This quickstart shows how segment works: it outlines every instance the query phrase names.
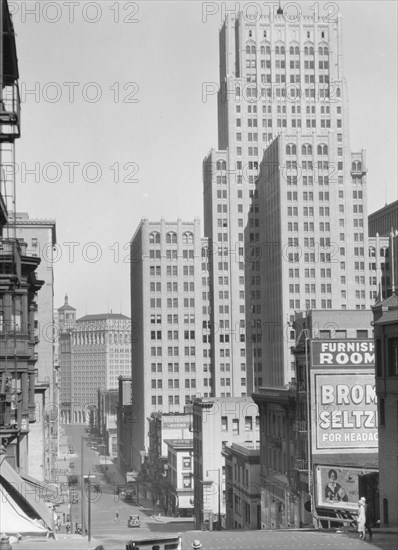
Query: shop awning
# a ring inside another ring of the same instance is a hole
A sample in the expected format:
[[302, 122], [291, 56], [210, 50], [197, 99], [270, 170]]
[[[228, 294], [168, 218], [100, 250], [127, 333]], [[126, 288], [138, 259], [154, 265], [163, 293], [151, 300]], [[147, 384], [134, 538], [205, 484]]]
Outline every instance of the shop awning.
[[32, 487], [32, 490], [36, 489], [38, 493], [41, 500], [50, 502], [55, 503], [60, 499], [60, 492], [57, 487], [54, 483], [47, 483], [36, 479], [24, 473], [19, 473], [20, 477], [27, 483]]
[[178, 500], [178, 508], [180, 509], [184, 508], [185, 509], [192, 509], [193, 507], [193, 503], [192, 505], [191, 501], [193, 498], [193, 494], [191, 495], [179, 495]]
[[7, 492], [25, 512], [29, 517], [34, 518], [42, 519], [47, 527], [51, 530], [53, 523], [53, 511], [47, 505], [36, 489], [30, 484], [23, 480], [21, 476], [17, 473], [7, 461], [3, 459], [0, 465], [0, 483]]
[[0, 515], [0, 532], [9, 535], [14, 535], [18, 534], [25, 535], [47, 535], [48, 530], [35, 521], [28, 517], [25, 513], [15, 501], [8, 493], [2, 485], [0, 485], [0, 496], [1, 500]]

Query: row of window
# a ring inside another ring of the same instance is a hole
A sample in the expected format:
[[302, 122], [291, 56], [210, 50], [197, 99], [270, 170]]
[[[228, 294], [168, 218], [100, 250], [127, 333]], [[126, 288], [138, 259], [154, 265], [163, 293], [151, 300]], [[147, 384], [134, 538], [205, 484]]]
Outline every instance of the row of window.
[[[178, 270], [178, 266], [166, 266], [166, 275], [169, 276], [177, 276], [179, 275]], [[161, 276], [162, 273], [161, 266], [150, 266], [149, 270], [150, 276]], [[193, 276], [194, 274], [194, 266], [183, 266], [183, 275], [186, 276]]]
[[[270, 43], [266, 45], [261, 45], [259, 52], [262, 55], [271, 55], [271, 48]], [[286, 55], [287, 50], [284, 45], [276, 45], [274, 51], [276, 55]], [[254, 55], [257, 53], [257, 49], [255, 45], [246, 45], [246, 55]], [[303, 51], [304, 55], [308, 55], [312, 56], [316, 54], [313, 46], [304, 46]], [[318, 48], [318, 55], [329, 55], [328, 45], [320, 45]], [[288, 50], [290, 55], [300, 55], [300, 50], [299, 46], [295, 46], [291, 45]], [[264, 37], [266, 37], [266, 31], [264, 31]], [[249, 37], [253, 36], [249, 34]], [[322, 32], [322, 37], [324, 36]]]
[[[157, 396], [152, 396], [151, 401], [152, 406], [163, 406], [163, 397], [164, 396], [161, 395]], [[168, 404], [171, 405], [180, 405], [180, 397], [181, 396], [178, 395], [174, 396], [168, 396]], [[189, 404], [194, 400], [196, 396], [194, 395], [185, 395], [185, 404]], [[209, 393], [205, 393], [204, 392], [203, 397], [209, 397]]]
[[[179, 319], [178, 314], [167, 314], [167, 323], [168, 325], [173, 324], [177, 324], [179, 323]], [[195, 314], [189, 313], [191, 314], [184, 314], [183, 320], [184, 324], [194, 324], [195, 322]], [[151, 324], [161, 324], [162, 322], [162, 315], [160, 314], [151, 314], [150, 319]]]
[[[196, 378], [191, 378], [193, 379], [185, 379], [184, 385], [186, 390], [187, 389], [196, 389]], [[161, 379], [152, 379], [151, 382], [151, 389], [163, 389], [163, 380]], [[175, 388], [173, 389], [179, 388], [179, 379], [175, 379], [174, 381], [172, 380], [168, 380], [168, 388], [171, 389]]]
[[[180, 372], [180, 367], [179, 363], [167, 363], [167, 373], [176, 373]], [[151, 363], [151, 373], [163, 373], [163, 363]], [[189, 363], [185, 362], [184, 365], [184, 372], [196, 372], [196, 363]], [[203, 371], [208, 373], [208, 369], [204, 368]]]
[[[172, 357], [178, 357], [180, 353], [180, 350], [178, 346], [167, 346], [167, 356]], [[189, 356], [196, 356], [196, 348], [193, 346], [185, 346], [183, 355], [188, 357]], [[163, 351], [161, 346], [155, 347], [154, 345], [151, 349], [151, 356], [155, 357], [155, 355], [159, 357], [163, 355]]]
[[179, 251], [175, 249], [169, 249], [164, 252], [166, 253], [162, 255], [160, 249], [149, 249], [149, 257], [152, 259], [159, 259], [163, 256], [164, 257], [169, 260], [175, 260], [179, 257], [185, 259], [194, 259], [194, 250], [191, 249], [187, 250], [182, 250], [182, 254], [177, 252]]
[[[149, 244], [161, 244], [161, 234], [158, 232], [151, 232], [149, 236]], [[189, 232], [182, 233], [182, 244], [190, 244], [194, 242], [194, 237], [193, 233]], [[177, 233], [173, 232], [167, 232], [166, 235], [166, 244], [177, 244]]]
[[[178, 292], [178, 282], [167, 282], [166, 284], [166, 288], [167, 292]], [[195, 289], [194, 282], [183, 282], [183, 291], [186, 292], [193, 292]], [[153, 292], [161, 292], [162, 286], [161, 287], [161, 282], [150, 282], [150, 291]]]

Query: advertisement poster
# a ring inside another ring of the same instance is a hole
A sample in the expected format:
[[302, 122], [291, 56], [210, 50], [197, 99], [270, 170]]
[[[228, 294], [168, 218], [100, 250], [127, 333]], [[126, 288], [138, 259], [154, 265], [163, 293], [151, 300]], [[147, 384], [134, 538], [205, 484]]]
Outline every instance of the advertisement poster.
[[357, 468], [348, 469], [335, 466], [316, 466], [316, 505], [320, 507], [329, 507], [335, 509], [351, 509], [357, 511], [359, 498], [359, 477], [372, 472], [369, 470], [361, 470]]
[[313, 428], [313, 452], [355, 452], [368, 451], [372, 448], [377, 449], [378, 443], [377, 401], [375, 389], [375, 374], [354, 374], [350, 372], [344, 372], [323, 373], [312, 372], [314, 393]]
[[356, 367], [365, 368], [374, 367], [375, 363], [375, 348], [373, 340], [321, 340], [312, 342], [312, 367]]

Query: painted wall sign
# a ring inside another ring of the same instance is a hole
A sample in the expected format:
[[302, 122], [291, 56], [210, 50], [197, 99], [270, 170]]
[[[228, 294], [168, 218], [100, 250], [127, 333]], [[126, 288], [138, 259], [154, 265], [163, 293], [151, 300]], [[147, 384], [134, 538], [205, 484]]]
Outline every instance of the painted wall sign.
[[373, 340], [325, 340], [321, 341], [312, 341], [312, 367], [340, 367], [344, 366], [351, 367], [359, 366], [364, 367], [372, 367], [375, 363], [375, 348]]

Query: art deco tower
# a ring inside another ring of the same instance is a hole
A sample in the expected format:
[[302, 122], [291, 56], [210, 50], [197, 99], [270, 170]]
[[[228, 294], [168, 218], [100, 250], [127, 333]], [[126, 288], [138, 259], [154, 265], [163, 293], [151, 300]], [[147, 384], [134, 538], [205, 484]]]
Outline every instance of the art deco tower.
[[228, 356], [231, 375], [230, 395], [241, 396], [260, 386], [282, 386], [295, 377], [290, 347], [294, 342], [294, 332], [289, 325], [293, 320], [295, 312], [310, 309], [366, 309], [370, 304], [367, 241], [366, 166], [363, 152], [352, 154], [349, 145], [348, 120], [348, 101], [342, 61], [341, 20], [331, 14], [322, 17], [302, 15], [293, 17], [279, 9], [276, 14], [266, 14], [250, 19], [247, 13], [228, 14], [220, 33], [220, 85], [218, 101], [218, 150], [211, 150], [204, 162], [204, 219], [205, 235], [209, 240], [210, 285], [213, 299], [211, 313], [214, 332], [212, 359], [215, 366], [214, 391], [219, 396], [221, 372], [218, 366]]

